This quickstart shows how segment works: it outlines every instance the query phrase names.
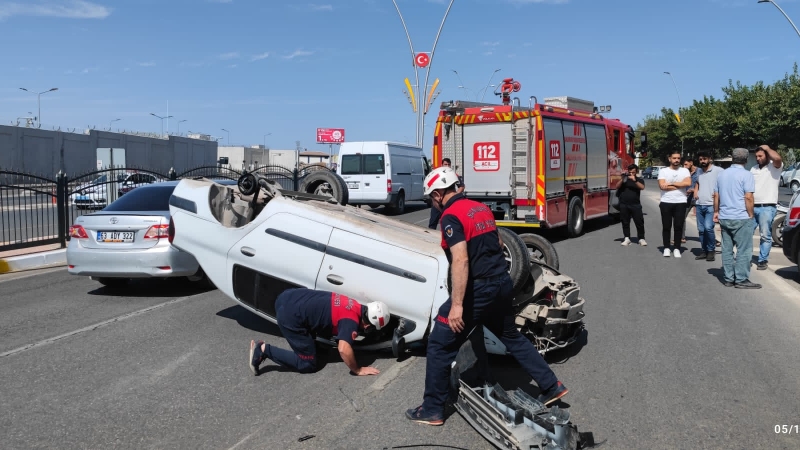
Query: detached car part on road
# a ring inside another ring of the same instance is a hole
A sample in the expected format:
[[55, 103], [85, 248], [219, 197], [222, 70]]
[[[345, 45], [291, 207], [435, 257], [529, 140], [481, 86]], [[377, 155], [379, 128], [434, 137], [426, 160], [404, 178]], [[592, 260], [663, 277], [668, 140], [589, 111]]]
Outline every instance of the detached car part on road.
[[[221, 291], [250, 311], [275, 323], [275, 301], [280, 293], [291, 287], [335, 291], [362, 301], [381, 300], [389, 306], [392, 316], [391, 323], [375, 336], [360, 339], [355, 346], [367, 350], [392, 349], [395, 356], [402, 354], [407, 344], [425, 342], [438, 309], [448, 298], [449, 263], [441, 246], [441, 232], [406, 223], [354, 207], [341, 205], [335, 198], [283, 190], [276, 183], [251, 172], [240, 177], [237, 190], [210, 180], [181, 180], [170, 199], [170, 241], [172, 245], [195, 256], [204, 272]], [[576, 340], [583, 327], [583, 302], [577, 282], [539, 261], [531, 261], [524, 241], [511, 231], [500, 228], [515, 289], [514, 305], [520, 329], [542, 353], [569, 345]], [[506, 348], [496, 336], [485, 329], [486, 350], [495, 354], [506, 354]]]

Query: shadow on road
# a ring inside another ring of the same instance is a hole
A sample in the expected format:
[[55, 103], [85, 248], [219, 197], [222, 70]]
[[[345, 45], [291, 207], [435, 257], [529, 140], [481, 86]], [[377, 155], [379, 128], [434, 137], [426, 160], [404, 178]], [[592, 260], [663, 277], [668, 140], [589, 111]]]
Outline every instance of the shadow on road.
[[125, 284], [113, 287], [103, 285], [98, 282], [98, 288], [88, 292], [89, 295], [111, 296], [124, 297], [145, 297], [168, 298], [189, 296], [209, 292], [216, 289], [206, 287], [200, 283], [196, 283], [183, 279], [165, 278], [167, 279], [138, 279], [130, 280]]
[[788, 281], [792, 281], [796, 283], [800, 283], [800, 272], [797, 267], [786, 267], [775, 270], [776, 274], [781, 277]]

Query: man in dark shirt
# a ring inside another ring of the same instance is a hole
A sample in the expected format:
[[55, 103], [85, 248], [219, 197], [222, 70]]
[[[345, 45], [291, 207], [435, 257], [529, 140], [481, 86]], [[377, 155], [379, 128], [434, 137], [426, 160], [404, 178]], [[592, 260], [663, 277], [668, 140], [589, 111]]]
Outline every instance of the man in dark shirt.
[[637, 232], [638, 243], [642, 246], [646, 246], [644, 224], [642, 206], [640, 202], [640, 193], [645, 187], [643, 178], [637, 176], [638, 172], [638, 165], [632, 164], [627, 167], [627, 172], [622, 174], [622, 178], [616, 187], [619, 197], [619, 202], [620, 216], [624, 237], [621, 246], [627, 246], [631, 244], [630, 235], [630, 220], [633, 219]]
[[276, 318], [282, 334], [293, 350], [290, 351], [266, 344], [262, 341], [250, 341], [249, 365], [255, 375], [259, 375], [259, 366], [265, 359], [269, 359], [283, 366], [291, 368], [301, 373], [311, 373], [316, 371], [316, 357], [315, 336], [338, 339], [338, 349], [342, 359], [351, 371], [357, 375], [373, 375], [379, 373], [378, 369], [371, 367], [360, 367], [355, 358], [352, 345], [360, 332], [368, 333], [374, 330], [379, 330], [388, 324], [390, 316], [387, 306], [381, 302], [374, 302], [364, 305], [349, 297], [329, 291], [318, 291], [304, 288], [288, 289], [281, 293], [276, 300]]
[[[431, 229], [436, 229], [439, 223], [441, 216], [441, 210], [431, 205], [430, 212], [430, 216], [428, 228]], [[458, 176], [458, 186], [457, 193], [461, 193], [465, 190], [463, 176]], [[441, 167], [446, 167], [451, 168], [452, 164], [450, 158], [443, 158]]]
[[433, 170], [425, 179], [425, 194], [430, 195], [433, 206], [442, 210], [441, 229], [443, 247], [450, 263], [451, 296], [439, 309], [428, 341], [424, 400], [421, 406], [407, 410], [406, 417], [416, 422], [432, 425], [443, 425], [444, 412], [449, 390], [450, 368], [461, 346], [475, 327], [485, 326], [500, 339], [509, 351], [536, 382], [541, 392], [539, 400], [547, 405], [566, 395], [568, 390], [558, 379], [530, 341], [518, 331], [512, 306], [512, 283], [503, 253], [503, 244], [496, 227], [494, 216], [490, 209], [481, 203], [467, 199], [457, 191], [457, 176], [452, 169], [446, 167]]

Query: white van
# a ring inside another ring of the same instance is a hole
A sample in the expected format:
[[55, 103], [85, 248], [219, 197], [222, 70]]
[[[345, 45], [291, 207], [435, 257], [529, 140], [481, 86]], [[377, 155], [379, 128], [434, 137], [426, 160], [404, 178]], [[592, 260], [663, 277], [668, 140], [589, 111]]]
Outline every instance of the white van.
[[385, 204], [394, 214], [403, 214], [406, 201], [423, 201], [423, 186], [424, 178], [431, 169], [421, 147], [406, 144], [381, 141], [371, 141], [369, 142], [347, 142], [340, 144], [337, 173], [346, 181], [349, 193], [348, 204], [376, 206]]

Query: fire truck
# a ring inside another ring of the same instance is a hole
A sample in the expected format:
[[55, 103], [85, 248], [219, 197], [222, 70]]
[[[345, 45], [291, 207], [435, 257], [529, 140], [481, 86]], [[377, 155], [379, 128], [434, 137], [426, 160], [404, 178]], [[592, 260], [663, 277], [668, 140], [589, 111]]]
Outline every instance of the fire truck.
[[511, 99], [511, 94], [520, 90], [520, 83], [508, 77], [499, 87], [502, 104], [456, 101], [442, 102], [434, 133], [433, 156], [434, 167], [439, 167], [443, 158], [450, 158], [455, 169], [464, 179], [465, 193], [469, 198], [486, 204], [494, 212], [498, 227], [551, 228], [565, 227], [570, 238], [582, 235], [585, 220], [619, 214], [614, 188], [629, 164], [634, 161], [634, 129], [617, 119], [606, 118], [600, 112], [610, 111], [610, 106], [595, 107], [593, 102], [567, 97], [547, 97], [541, 105], [533, 95], [526, 107], [521, 106], [518, 98]]

